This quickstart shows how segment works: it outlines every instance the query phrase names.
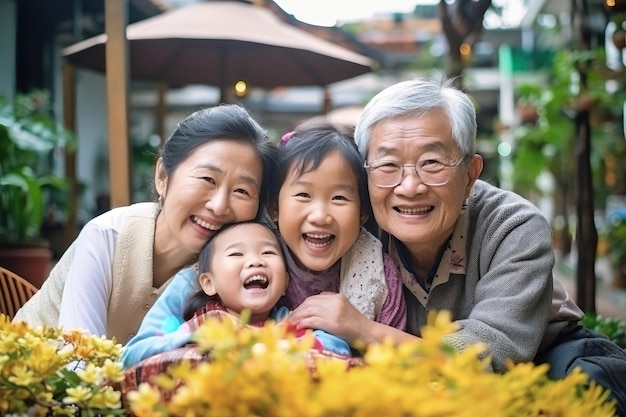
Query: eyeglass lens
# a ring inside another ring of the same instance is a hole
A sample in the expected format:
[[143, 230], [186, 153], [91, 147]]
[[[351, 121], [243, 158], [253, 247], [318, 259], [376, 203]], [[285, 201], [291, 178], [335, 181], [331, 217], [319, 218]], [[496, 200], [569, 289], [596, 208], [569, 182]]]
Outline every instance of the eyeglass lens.
[[393, 161], [377, 161], [368, 166], [370, 178], [375, 185], [382, 187], [394, 187], [400, 184], [405, 176], [404, 168], [414, 169], [417, 175], [425, 185], [432, 186], [444, 185], [449, 181], [451, 173], [451, 168], [458, 166], [462, 160], [456, 163], [450, 164], [437, 161], [431, 161], [414, 164], [403, 164]]

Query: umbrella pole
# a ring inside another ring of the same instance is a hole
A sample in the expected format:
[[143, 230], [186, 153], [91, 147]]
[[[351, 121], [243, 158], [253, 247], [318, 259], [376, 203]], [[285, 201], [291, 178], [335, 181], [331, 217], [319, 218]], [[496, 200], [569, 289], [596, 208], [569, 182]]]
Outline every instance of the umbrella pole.
[[220, 100], [218, 104], [223, 104], [227, 103], [227, 96], [226, 98], [227, 90], [226, 92], [227, 87], [224, 80], [225, 76], [226, 67], [226, 63], [228, 56], [228, 52], [225, 48], [220, 48], [220, 54], [219, 54], [222, 59], [220, 61], [220, 72], [219, 70], [220, 78], [219, 86], [220, 90]]
[[327, 87], [323, 87], [323, 92], [322, 113], [322, 114], [326, 114], [330, 112], [333, 108], [332, 97]]

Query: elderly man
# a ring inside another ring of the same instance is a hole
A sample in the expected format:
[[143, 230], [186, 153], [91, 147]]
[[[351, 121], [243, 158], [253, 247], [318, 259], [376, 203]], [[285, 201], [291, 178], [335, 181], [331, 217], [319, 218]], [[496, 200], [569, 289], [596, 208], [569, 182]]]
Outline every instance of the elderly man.
[[415, 79], [392, 85], [375, 96], [365, 107], [356, 126], [355, 139], [365, 162], [372, 209], [383, 242], [401, 270], [407, 304], [407, 326], [406, 333], [374, 323], [361, 316], [340, 295], [328, 294], [312, 297], [295, 311], [292, 320], [351, 339], [357, 337], [368, 343], [390, 337], [398, 342], [418, 336], [430, 310], [449, 310], [460, 329], [449, 336], [449, 344], [460, 350], [471, 343], [486, 343], [494, 372], [505, 372], [508, 361], [550, 363], [550, 377], [561, 378], [578, 365], [597, 382], [610, 390], [617, 401], [619, 414], [626, 417], [626, 353], [621, 348], [578, 324], [583, 314], [552, 275], [554, 260], [550, 224], [535, 205], [516, 194], [498, 188], [478, 179], [483, 167], [482, 157], [476, 153], [476, 113], [470, 97], [452, 86], [451, 80]]

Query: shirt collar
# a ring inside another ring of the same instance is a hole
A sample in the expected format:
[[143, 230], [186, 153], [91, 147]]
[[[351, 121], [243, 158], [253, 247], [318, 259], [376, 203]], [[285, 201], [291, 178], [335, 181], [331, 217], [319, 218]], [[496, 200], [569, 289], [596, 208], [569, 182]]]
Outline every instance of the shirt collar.
[[[456, 223], [451, 237], [448, 243], [440, 254], [437, 263], [430, 268], [424, 288], [428, 292], [431, 287], [440, 283], [447, 282], [451, 274], [465, 275], [466, 271], [467, 249], [467, 238], [469, 223], [469, 213], [466, 202], [464, 203], [459, 217]], [[404, 268], [414, 276], [414, 272], [410, 265], [408, 252], [403, 244], [391, 235], [392, 242], [397, 251], [394, 258], [401, 263]]]

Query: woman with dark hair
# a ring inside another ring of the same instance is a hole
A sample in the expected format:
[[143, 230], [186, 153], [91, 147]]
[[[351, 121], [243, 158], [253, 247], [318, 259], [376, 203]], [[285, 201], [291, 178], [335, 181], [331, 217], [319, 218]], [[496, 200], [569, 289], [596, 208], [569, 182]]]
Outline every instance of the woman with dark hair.
[[197, 111], [182, 121], [163, 145], [155, 169], [155, 186], [157, 201], [115, 208], [89, 221], [53, 269], [41, 289], [16, 315], [14, 321], [25, 321], [33, 325], [61, 326], [66, 329], [80, 329], [92, 334], [114, 338], [123, 345], [134, 335], [145, 314], [173, 275], [181, 269], [195, 263], [202, 248], [223, 225], [252, 220], [259, 215], [259, 208], [265, 205], [270, 191], [271, 173], [275, 166], [276, 148], [264, 131], [245, 109], [237, 105], [222, 105]]

